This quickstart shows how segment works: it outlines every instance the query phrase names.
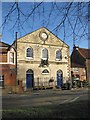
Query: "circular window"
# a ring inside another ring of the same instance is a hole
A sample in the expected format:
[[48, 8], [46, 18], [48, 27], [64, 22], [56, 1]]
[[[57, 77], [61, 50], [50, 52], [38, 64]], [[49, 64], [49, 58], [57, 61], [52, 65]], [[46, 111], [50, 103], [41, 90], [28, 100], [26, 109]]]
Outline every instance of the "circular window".
[[47, 33], [43, 31], [44, 32], [40, 32], [40, 38], [44, 41], [45, 41], [49, 38], [48, 37]]

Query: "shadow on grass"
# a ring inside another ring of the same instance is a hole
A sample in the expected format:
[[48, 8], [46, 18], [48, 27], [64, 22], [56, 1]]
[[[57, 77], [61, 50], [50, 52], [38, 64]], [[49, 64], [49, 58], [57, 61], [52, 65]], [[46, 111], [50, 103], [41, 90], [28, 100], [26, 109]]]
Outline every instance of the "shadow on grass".
[[19, 117], [19, 119], [21, 118], [27, 120], [25, 119], [32, 120], [30, 119], [40, 118], [40, 119], [44, 118], [47, 119], [45, 118], [49, 119], [53, 118], [66, 119], [81, 118], [89, 119], [87, 118], [89, 118], [88, 113], [88, 104], [90, 104], [86, 101], [77, 101], [79, 102], [75, 102], [64, 104], [55, 105], [55, 104], [53, 105], [49, 105], [36, 107], [16, 109], [13, 109], [3, 110], [2, 115], [3, 119], [2, 117], [2, 120], [10, 119], [8, 120], [15, 119], [17, 120]]

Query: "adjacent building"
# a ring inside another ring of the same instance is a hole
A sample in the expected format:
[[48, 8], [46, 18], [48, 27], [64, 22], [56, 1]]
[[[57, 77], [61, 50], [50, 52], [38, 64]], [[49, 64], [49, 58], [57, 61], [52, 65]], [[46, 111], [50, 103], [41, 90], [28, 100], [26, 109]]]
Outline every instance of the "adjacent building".
[[90, 49], [80, 48], [76, 46], [74, 46], [73, 51], [71, 55], [71, 64], [72, 78], [74, 80], [86, 81], [86, 80], [90, 82]]
[[25, 90], [30, 88], [43, 87], [48, 87], [51, 85], [55, 87], [60, 87], [61, 88], [63, 83], [70, 82], [71, 82], [70, 61], [70, 55], [69, 46], [64, 42], [57, 37], [47, 29], [43, 27], [44, 28], [41, 28], [20, 38], [19, 38], [15, 41], [14, 41], [13, 45], [16, 46], [17, 50], [17, 81], [21, 81], [22, 85]]
[[16, 59], [15, 58], [15, 52], [14, 47], [13, 49], [10, 45], [3, 42], [0, 42], [0, 87], [3, 88], [11, 89], [11, 87], [16, 85], [16, 75], [15, 66], [16, 68], [15, 63]]

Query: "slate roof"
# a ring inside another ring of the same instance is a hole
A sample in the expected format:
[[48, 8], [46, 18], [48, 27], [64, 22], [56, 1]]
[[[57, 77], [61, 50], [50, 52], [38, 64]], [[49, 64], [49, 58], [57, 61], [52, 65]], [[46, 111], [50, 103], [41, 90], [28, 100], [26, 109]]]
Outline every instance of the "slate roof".
[[9, 47], [10, 45], [4, 42], [1, 42], [0, 40], [0, 47]]
[[[4, 42], [1, 42], [0, 40], [0, 53], [7, 53], [8, 49], [10, 46], [10, 45]], [[5, 47], [6, 47], [6, 48], [5, 49]]]

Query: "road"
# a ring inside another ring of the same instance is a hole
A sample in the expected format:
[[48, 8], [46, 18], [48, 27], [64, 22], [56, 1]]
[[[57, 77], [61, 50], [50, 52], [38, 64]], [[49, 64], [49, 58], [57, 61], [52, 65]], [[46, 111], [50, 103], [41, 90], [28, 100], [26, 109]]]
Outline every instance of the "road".
[[89, 90], [87, 89], [79, 89], [75, 90], [48, 90], [34, 91], [29, 93], [23, 94], [11, 94], [2, 96], [2, 108], [5, 109], [10, 109], [23, 108], [37, 106], [46, 105], [50, 105], [54, 104], [52, 105], [56, 104], [57, 105], [69, 103], [73, 103], [77, 101], [87, 101], [88, 103], [88, 98]]

